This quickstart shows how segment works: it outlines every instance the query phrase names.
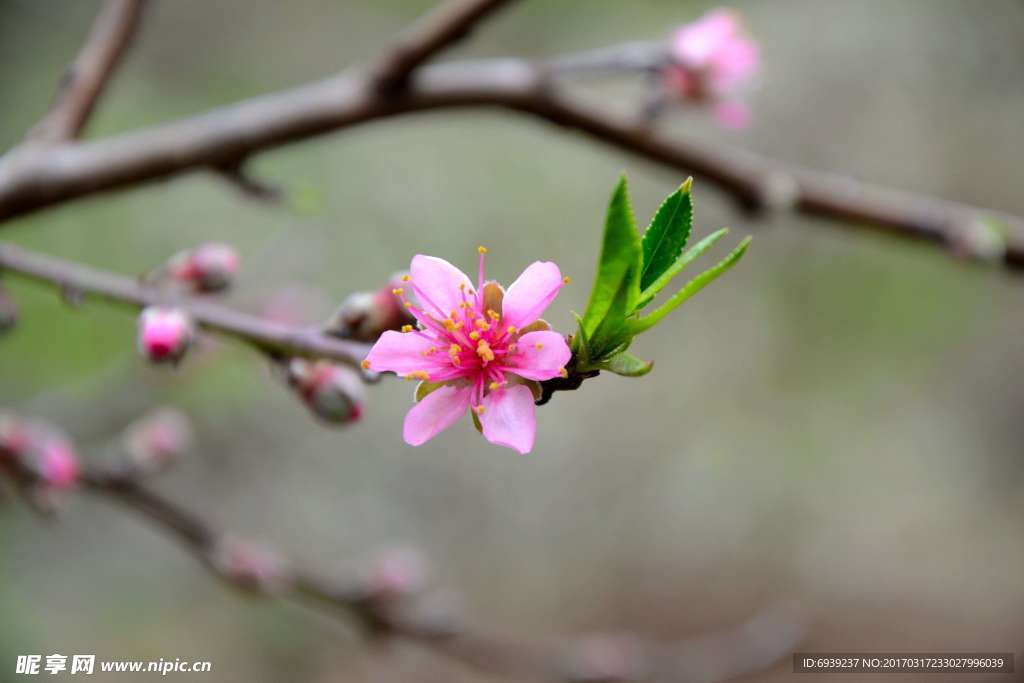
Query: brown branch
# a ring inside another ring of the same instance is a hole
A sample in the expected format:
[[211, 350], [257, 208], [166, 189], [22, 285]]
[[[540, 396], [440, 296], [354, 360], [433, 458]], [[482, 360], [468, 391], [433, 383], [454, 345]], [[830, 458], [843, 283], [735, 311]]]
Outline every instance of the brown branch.
[[135, 33], [140, 22], [143, 0], [106, 0], [95, 20], [85, 43], [74, 62], [67, 68], [49, 111], [29, 135], [31, 139], [52, 142], [72, 139], [78, 137]]
[[546, 69], [522, 60], [512, 59], [426, 66], [419, 70], [415, 82], [407, 91], [383, 98], [365, 71], [352, 70], [334, 78], [287, 91], [259, 97], [176, 122], [99, 141], [41, 149], [17, 149], [0, 160], [0, 220], [98, 192], [135, 185], [197, 169], [230, 167], [251, 155], [292, 142], [402, 114], [452, 108], [495, 107], [521, 112], [583, 133], [618, 148], [711, 181], [751, 208], [791, 208], [806, 214], [835, 219], [854, 229], [872, 228], [958, 251], [989, 217], [1006, 225], [1004, 264], [1012, 269], [1024, 268], [1024, 220], [998, 211], [865, 184], [852, 179], [779, 163], [737, 150], [662, 133], [633, 118], [618, 115], [602, 106], [562, 94], [546, 76]]
[[241, 340], [263, 352], [275, 357], [297, 356], [323, 359], [358, 366], [369, 348], [365, 344], [334, 338], [314, 329], [295, 328], [231, 309], [205, 299], [175, 295], [122, 275], [105, 272], [72, 262], [28, 251], [9, 244], [0, 244], [0, 269], [11, 275], [20, 275], [75, 293], [76, 297], [95, 297], [112, 303], [138, 308], [160, 304], [173, 305], [188, 311], [198, 324], [208, 330]]
[[803, 617], [792, 609], [781, 607], [769, 610], [734, 629], [694, 639], [675, 642], [656, 642], [629, 635], [585, 635], [551, 640], [530, 640], [483, 632], [462, 623], [448, 612], [418, 609], [412, 600], [380, 595], [378, 589], [361, 579], [328, 579], [303, 571], [282, 558], [281, 572], [268, 587], [253, 581], [253, 577], [224, 565], [217, 557], [228, 540], [205, 520], [143, 486], [137, 479], [114, 474], [88, 473], [81, 480], [86, 491], [111, 500], [140, 515], [170, 535], [220, 579], [250, 593], [293, 599], [319, 607], [334, 615], [353, 617], [372, 635], [404, 638], [486, 673], [519, 678], [574, 683], [626, 681], [683, 681], [705, 683], [725, 680], [769, 667], [794, 648], [803, 637]]
[[381, 93], [390, 94], [402, 89], [406, 86], [413, 71], [443, 50], [466, 38], [475, 25], [508, 4], [511, 0], [446, 0], [403, 33], [371, 69], [371, 76]]

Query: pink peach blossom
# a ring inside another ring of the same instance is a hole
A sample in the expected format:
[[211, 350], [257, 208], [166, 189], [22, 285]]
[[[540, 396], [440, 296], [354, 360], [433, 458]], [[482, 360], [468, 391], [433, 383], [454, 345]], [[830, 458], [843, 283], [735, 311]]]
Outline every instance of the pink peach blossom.
[[[492, 443], [527, 453], [534, 447], [536, 382], [563, 375], [572, 354], [564, 338], [539, 318], [565, 283], [557, 264], [539, 261], [530, 265], [506, 291], [496, 282], [484, 280], [484, 250], [481, 246], [477, 288], [462, 271], [443, 259], [416, 254], [402, 286], [393, 291], [418, 321], [417, 329], [407, 325], [403, 332], [385, 331], [365, 359], [363, 367], [376, 371], [387, 371], [424, 382], [417, 392], [421, 400], [406, 414], [403, 437], [411, 445], [420, 445], [437, 435], [470, 409], [477, 416], [483, 436]], [[406, 297], [406, 286], [416, 298], [417, 304]]]
[[139, 318], [138, 340], [140, 351], [150, 360], [156, 362], [175, 362], [181, 359], [194, 339], [195, 327], [190, 317], [183, 311], [173, 308], [152, 306], [143, 310]]
[[[760, 62], [757, 44], [746, 34], [738, 13], [727, 9], [717, 9], [709, 12], [699, 19], [678, 29], [671, 38], [671, 62], [664, 71], [664, 81], [667, 88], [682, 98], [694, 101], [722, 101], [735, 96], [740, 87], [756, 73]], [[735, 125], [741, 120], [736, 109], [717, 117], [728, 125]]]

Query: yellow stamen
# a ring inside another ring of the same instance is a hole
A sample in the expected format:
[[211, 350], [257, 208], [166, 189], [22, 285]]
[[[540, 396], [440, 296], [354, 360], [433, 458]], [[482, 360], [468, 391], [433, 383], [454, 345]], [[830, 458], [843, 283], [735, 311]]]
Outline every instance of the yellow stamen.
[[508, 382], [507, 381], [497, 382], [495, 381], [490, 383], [489, 388], [492, 391], [496, 391], [507, 386]]
[[493, 361], [495, 356], [492, 350], [486, 340], [480, 340], [477, 347], [476, 352], [479, 357], [486, 362]]
[[479, 415], [483, 415], [485, 411], [485, 407], [483, 405], [479, 405], [474, 407], [475, 412]]
[[480, 334], [479, 332], [474, 330], [474, 331], [470, 332], [469, 337], [471, 340], [475, 341], [479, 339], [480, 338]]
[[507, 333], [510, 335], [514, 335], [518, 332], [518, 328], [514, 326], [509, 326], [507, 329]]
[[404, 333], [408, 333], [413, 331], [413, 326], [410, 324], [406, 324], [401, 327], [401, 331]]
[[500, 315], [492, 309], [488, 309], [487, 314], [492, 320], [497, 321], [500, 319]]
[[411, 275], [407, 274], [403, 275], [401, 279], [403, 282], [407, 282], [411, 281]]
[[407, 308], [412, 308], [413, 306], [413, 304], [409, 301], [405, 301], [403, 305]]
[[543, 344], [538, 342], [534, 345], [535, 349], [535, 350], [539, 351], [543, 348]]
[[568, 275], [563, 278], [563, 282], [566, 286], [567, 285], [571, 284], [571, 279]]
[[476, 320], [475, 319], [474, 324], [478, 329], [482, 331], [486, 331], [490, 330], [491, 325], [484, 321], [483, 318], [480, 318]]
[[392, 293], [397, 296], [401, 296], [404, 292], [404, 288], [398, 287], [400, 288], [396, 288], [392, 289]]
[[406, 380], [418, 380], [427, 381], [430, 379], [429, 374], [425, 371], [419, 370], [421, 371], [415, 371], [408, 373], [405, 377]]
[[368, 360], [363, 360], [361, 363], [361, 367], [366, 370], [370, 369], [370, 361]]
[[455, 366], [460, 367], [461, 365], [461, 357], [457, 356], [452, 356], [451, 360]]
[[462, 350], [461, 346], [454, 343], [450, 345], [448, 353], [453, 356], [461, 352]]
[[487, 248], [483, 246], [479, 246], [478, 249], [478, 253], [482, 254], [486, 254], [488, 252]]
[[565, 368], [561, 368], [559, 371], [560, 376], [563, 378], [568, 378], [568, 372]]

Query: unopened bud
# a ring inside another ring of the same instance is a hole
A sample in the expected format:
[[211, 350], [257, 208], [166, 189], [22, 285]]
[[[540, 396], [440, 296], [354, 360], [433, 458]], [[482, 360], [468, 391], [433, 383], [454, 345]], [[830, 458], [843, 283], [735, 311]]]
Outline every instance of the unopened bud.
[[313, 413], [325, 421], [341, 424], [358, 420], [362, 414], [362, 406], [365, 399], [365, 390], [361, 377], [354, 368], [324, 361], [310, 361], [303, 359], [293, 359], [289, 365], [288, 374], [289, 381], [307, 406]]
[[29, 447], [31, 438], [28, 424], [22, 419], [16, 416], [8, 414], [0, 414], [0, 458], [7, 456], [18, 456]]
[[326, 325], [325, 332], [340, 337], [359, 341], [374, 342], [386, 330], [399, 330], [403, 325], [412, 324], [415, 320], [394, 294], [394, 290], [404, 285], [405, 272], [399, 272], [392, 276], [388, 283], [375, 292], [356, 292], [347, 297]]
[[191, 448], [194, 438], [192, 426], [186, 415], [174, 409], [161, 409], [140, 419], [128, 428], [125, 433], [125, 448], [134, 466], [146, 470], [158, 470], [167, 466]]
[[380, 553], [369, 566], [367, 581], [367, 587], [370, 595], [376, 600], [393, 601], [407, 598], [422, 592], [428, 583], [429, 577], [428, 564], [423, 554], [413, 548], [403, 547], [395, 547]]
[[167, 273], [172, 280], [188, 286], [198, 292], [218, 292], [230, 287], [239, 268], [240, 259], [236, 250], [233, 246], [223, 243], [212, 242], [200, 245], [192, 249], [181, 252], [172, 257], [167, 265]]
[[984, 262], [997, 262], [1002, 260], [1005, 256], [1007, 245], [1004, 228], [996, 221], [984, 218], [972, 217], [955, 225], [951, 231], [949, 240], [954, 254], [961, 258]]
[[279, 553], [268, 547], [252, 541], [233, 538], [223, 540], [213, 553], [212, 564], [232, 582], [250, 590], [262, 592], [275, 592], [283, 588], [288, 582], [288, 569], [286, 561]]
[[190, 316], [182, 310], [173, 308], [152, 306], [143, 310], [139, 318], [138, 333], [139, 349], [144, 356], [154, 362], [167, 362], [176, 363], [184, 356], [195, 337], [195, 326]]
[[70, 443], [61, 437], [57, 436], [49, 436], [42, 441], [37, 456], [37, 468], [39, 477], [45, 486], [55, 489], [67, 489], [72, 487], [77, 483], [80, 473], [79, 459]]

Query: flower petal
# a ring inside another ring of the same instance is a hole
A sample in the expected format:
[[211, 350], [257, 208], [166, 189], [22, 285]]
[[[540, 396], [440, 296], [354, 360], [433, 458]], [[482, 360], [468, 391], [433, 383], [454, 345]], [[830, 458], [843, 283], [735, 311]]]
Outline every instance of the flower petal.
[[404, 420], [403, 437], [408, 444], [415, 446], [423, 444], [450, 426], [462, 416], [468, 408], [472, 392], [470, 386], [453, 386], [449, 385], [433, 391], [427, 395], [408, 412]]
[[538, 261], [527, 267], [519, 277], [510, 286], [505, 294], [502, 305], [502, 323], [522, 328], [537, 320], [558, 293], [563, 284], [561, 272], [555, 263]]
[[371, 349], [366, 358], [370, 369], [376, 372], [393, 372], [402, 375], [418, 371], [435, 371], [445, 366], [448, 357], [442, 352], [429, 353], [429, 349], [444, 346], [427, 334], [420, 332], [409, 332], [385, 331]]
[[457, 310], [463, 299], [460, 285], [464, 285], [467, 293], [472, 290], [472, 283], [464, 273], [452, 264], [440, 258], [418, 254], [412, 258], [410, 269], [411, 281], [415, 293], [426, 311], [441, 318], [447, 317], [452, 310]]
[[485, 397], [485, 412], [480, 416], [484, 437], [492, 443], [514, 449], [523, 454], [530, 452], [533, 448], [536, 428], [535, 409], [533, 396], [529, 388], [523, 385], [516, 385], [506, 389], [492, 392]]
[[537, 331], [522, 335], [517, 342], [518, 352], [509, 356], [503, 364], [508, 371], [526, 379], [545, 380], [558, 376], [571, 358], [571, 350], [561, 334], [551, 331]]

